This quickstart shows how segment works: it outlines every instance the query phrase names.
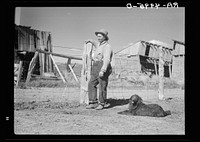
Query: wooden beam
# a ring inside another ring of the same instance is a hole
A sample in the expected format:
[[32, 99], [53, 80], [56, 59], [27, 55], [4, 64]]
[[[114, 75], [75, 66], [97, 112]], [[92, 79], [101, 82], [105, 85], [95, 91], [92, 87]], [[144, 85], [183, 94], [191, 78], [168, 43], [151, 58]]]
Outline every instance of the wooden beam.
[[173, 40], [174, 42], [185, 46], [185, 43], [184, 42], [176, 41], [178, 40]]
[[31, 77], [31, 74], [36, 64], [36, 58], [38, 57], [39, 53], [37, 52], [35, 52], [35, 54], [30, 63], [29, 62], [29, 67], [27, 76], [25, 84], [27, 85]]
[[[26, 51], [27, 52], [34, 52], [38, 51], [36, 52], [47, 54], [53, 54], [51, 55], [60, 57], [73, 59], [78, 60], [82, 60], [82, 57], [77, 57], [69, 55], [65, 55], [51, 52], [44, 51], [40, 49], [36, 49], [36, 51]], [[25, 50], [15, 50], [18, 51], [23, 51]]]
[[68, 64], [69, 67], [76, 81], [79, 82], [72, 68], [70, 64]]
[[68, 55], [59, 54], [57, 53], [49, 52], [38, 49], [35, 50], [41, 53], [48, 54], [53, 54], [51, 55], [65, 58], [75, 59], [78, 60], [82, 60], [82, 58], [80, 57], [76, 57]]
[[55, 61], [52, 56], [51, 54], [49, 55], [53, 62], [53, 63], [55, 66], [58, 72], [61, 77], [61, 78], [65, 84], [66, 82], [64, 78], [57, 65], [55, 62]]
[[176, 44], [176, 42], [174, 40], [173, 46], [173, 50], [175, 50]]

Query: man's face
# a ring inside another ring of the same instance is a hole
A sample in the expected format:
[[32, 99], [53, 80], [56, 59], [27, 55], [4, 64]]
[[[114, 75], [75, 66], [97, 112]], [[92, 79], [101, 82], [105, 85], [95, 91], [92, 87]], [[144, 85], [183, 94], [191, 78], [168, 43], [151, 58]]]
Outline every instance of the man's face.
[[97, 34], [97, 38], [99, 42], [103, 42], [105, 39], [105, 37], [101, 34]]

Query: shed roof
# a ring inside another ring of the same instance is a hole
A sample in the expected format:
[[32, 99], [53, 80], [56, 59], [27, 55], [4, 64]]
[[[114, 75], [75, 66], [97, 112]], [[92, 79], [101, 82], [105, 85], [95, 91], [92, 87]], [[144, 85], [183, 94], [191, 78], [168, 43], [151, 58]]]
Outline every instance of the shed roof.
[[157, 46], [161, 46], [160, 45], [164, 47], [162, 48], [166, 48], [172, 50], [172, 47], [168, 44], [158, 40], [151, 40], [147, 42], [145, 41], [139, 40], [141, 41], [137, 41], [136, 43], [131, 43], [124, 48], [120, 50], [115, 53], [117, 55], [138, 55], [139, 53], [139, 49], [141, 46], [141, 42], [150, 43]]
[[148, 41], [148, 42], [159, 45], [164, 46], [164, 47], [172, 49], [172, 48], [173, 47], [168, 44], [164, 42], [157, 40], [152, 40]]
[[131, 43], [124, 48], [120, 50], [115, 53], [117, 55], [128, 55], [126, 56], [131, 55], [137, 55], [139, 51], [139, 47], [140, 41], [135, 42], [137, 43]]
[[[150, 41], [152, 42], [140, 41], [139, 41], [133, 44], [133, 43], [130, 44], [126, 47], [119, 51], [115, 53], [116, 55], [122, 57], [122, 56], [127, 57], [129, 57], [137, 55], [145, 56], [146, 57], [158, 59], [159, 57], [159, 52], [158, 47], [162, 46], [163, 57], [165, 61], [171, 62], [171, 61], [173, 54], [173, 49], [168, 46], [167, 44], [163, 44], [162, 42], [158, 42], [155, 40]], [[160, 44], [155, 44], [155, 43], [159, 43]]]

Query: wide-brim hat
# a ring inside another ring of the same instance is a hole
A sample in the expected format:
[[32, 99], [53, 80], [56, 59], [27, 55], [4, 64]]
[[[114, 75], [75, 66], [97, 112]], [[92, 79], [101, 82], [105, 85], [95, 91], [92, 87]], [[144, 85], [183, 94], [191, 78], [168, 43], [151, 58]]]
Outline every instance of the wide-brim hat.
[[106, 36], [106, 40], [110, 39], [109, 38], [108, 35], [108, 31], [104, 29], [100, 29], [100, 30], [95, 32], [96, 37], [97, 35], [98, 34], [102, 34], [105, 38]]

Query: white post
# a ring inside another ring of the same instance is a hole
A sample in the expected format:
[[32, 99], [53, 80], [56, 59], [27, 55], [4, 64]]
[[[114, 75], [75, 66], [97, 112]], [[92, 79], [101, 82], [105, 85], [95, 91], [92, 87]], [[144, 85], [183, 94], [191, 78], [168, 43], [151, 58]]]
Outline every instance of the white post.
[[159, 87], [158, 91], [159, 99], [162, 100], [164, 99], [164, 82], [163, 78], [164, 74], [164, 62], [163, 57], [162, 46], [160, 46], [159, 49]]
[[76, 81], [79, 82], [72, 68], [70, 64], [68, 64], [69, 67]]
[[51, 54], [49, 55], [53, 62], [58, 72], [62, 79], [65, 84], [66, 82], [58, 67], [55, 62], [55, 61], [52, 56]]

